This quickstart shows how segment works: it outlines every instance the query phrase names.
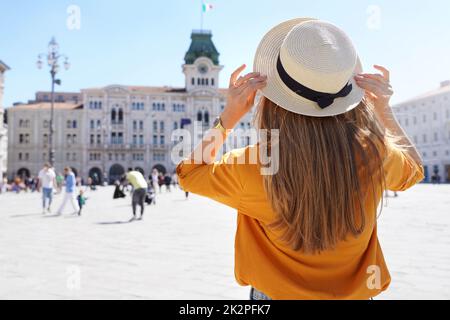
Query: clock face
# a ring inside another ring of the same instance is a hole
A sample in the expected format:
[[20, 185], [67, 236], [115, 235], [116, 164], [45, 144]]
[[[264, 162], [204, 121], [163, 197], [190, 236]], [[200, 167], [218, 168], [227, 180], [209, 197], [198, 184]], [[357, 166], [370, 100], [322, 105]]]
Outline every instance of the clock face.
[[204, 64], [200, 64], [198, 67], [198, 71], [200, 74], [204, 74], [208, 72], [208, 66]]

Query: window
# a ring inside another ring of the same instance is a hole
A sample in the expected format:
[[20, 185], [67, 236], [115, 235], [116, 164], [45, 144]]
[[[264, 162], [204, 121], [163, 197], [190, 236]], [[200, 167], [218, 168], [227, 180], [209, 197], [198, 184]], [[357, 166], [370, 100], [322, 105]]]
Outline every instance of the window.
[[120, 132], [118, 134], [118, 144], [123, 144], [123, 134], [124, 133]]
[[22, 159], [22, 153], [18, 153], [18, 160], [21, 161]]
[[158, 124], [157, 121], [153, 121], [153, 131], [156, 132], [158, 128]]
[[119, 124], [122, 124], [123, 123], [124, 113], [123, 115], [123, 110], [121, 109], [119, 109], [118, 116], [118, 120]]
[[19, 142], [20, 144], [24, 143], [24, 135], [23, 134], [19, 134]]
[[136, 131], [137, 129], [137, 122], [135, 119], [133, 122], [133, 130]]
[[165, 145], [165, 136], [161, 135], [163, 136], [160, 136], [160, 144], [161, 146]]
[[139, 130], [143, 130], [144, 128], [144, 123], [141, 119], [141, 121], [139, 121]]
[[75, 144], [77, 143], [77, 136], [75, 133], [72, 137], [72, 143]]
[[66, 126], [69, 130], [70, 129], [72, 124], [73, 123], [69, 120], [68, 119]]
[[94, 143], [94, 141], [95, 139], [93, 134], [91, 134], [90, 137], [90, 145], [93, 145]]
[[211, 78], [211, 85], [214, 86], [215, 84], [215, 79], [213, 78]]
[[100, 145], [101, 143], [101, 135], [98, 134], [97, 137], [97, 144]]
[[117, 136], [115, 132], [112, 132], [111, 135], [111, 144], [117, 144]]
[[195, 85], [195, 78], [192, 77], [191, 80], [191, 84], [194, 85]]
[[94, 129], [95, 127], [95, 121], [94, 120], [90, 120], [90, 129]]
[[111, 119], [112, 123], [115, 123], [116, 121], [116, 111], [114, 108], [111, 112]]
[[157, 142], [158, 136], [157, 135], [153, 135], [153, 145], [157, 145], [158, 141]]
[[25, 153], [25, 161], [29, 161], [30, 160], [29, 153]]
[[133, 140], [132, 141], [133, 145], [137, 145], [137, 136], [135, 133], [133, 136]]
[[163, 121], [161, 121], [160, 124], [160, 132], [164, 132], [164, 128], [165, 126]]
[[76, 129], [77, 127], [77, 121], [75, 120], [73, 121], [72, 122], [72, 128]]
[[197, 121], [202, 122], [203, 118], [202, 113], [200, 110], [197, 115]]
[[204, 114], [204, 120], [207, 125], [209, 125], [209, 119], [210, 119], [208, 111], [207, 110]]
[[144, 145], [144, 136], [143, 135], [139, 135], [139, 143], [141, 146]]
[[175, 120], [173, 127], [174, 130], [177, 130], [178, 128], [178, 124]]
[[49, 126], [49, 121], [48, 120], [44, 120], [43, 122], [43, 126], [44, 128], [48, 128]]

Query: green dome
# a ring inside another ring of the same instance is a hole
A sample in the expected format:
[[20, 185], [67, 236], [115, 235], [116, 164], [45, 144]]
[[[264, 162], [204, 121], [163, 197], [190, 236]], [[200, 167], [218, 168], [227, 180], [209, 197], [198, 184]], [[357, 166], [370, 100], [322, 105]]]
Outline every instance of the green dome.
[[193, 31], [191, 35], [191, 39], [192, 39], [190, 47], [185, 56], [185, 64], [193, 64], [197, 58], [202, 57], [206, 57], [212, 60], [214, 65], [219, 65], [219, 55], [220, 55], [212, 41], [212, 34], [210, 31], [203, 30]]

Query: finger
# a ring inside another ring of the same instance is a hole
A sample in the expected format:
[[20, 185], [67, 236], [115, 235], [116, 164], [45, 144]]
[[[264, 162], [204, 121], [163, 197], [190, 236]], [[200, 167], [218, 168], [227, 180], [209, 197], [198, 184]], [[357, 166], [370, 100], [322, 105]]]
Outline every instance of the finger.
[[263, 88], [267, 85], [267, 82], [264, 80], [260, 81], [252, 81], [243, 91], [243, 93], [249, 96], [251, 95], [258, 90], [262, 89]]
[[373, 93], [378, 96], [381, 96], [385, 94], [376, 83], [367, 81], [357, 81], [357, 85], [363, 89], [372, 93]]
[[236, 81], [235, 86], [239, 86], [249, 80], [253, 78], [256, 78], [260, 76], [260, 73], [258, 72], [251, 72], [253, 73], [248, 73], [248, 74], [242, 77], [242, 76]]
[[385, 79], [389, 82], [390, 80], [390, 71], [384, 67], [379, 65], [374, 65], [374, 68], [382, 72], [383, 75]]
[[243, 64], [232, 73], [230, 79], [230, 87], [234, 85], [239, 75], [246, 67], [246, 66], [247, 65]]
[[377, 94], [389, 95], [392, 96], [394, 92], [392, 88], [389, 84], [385, 85], [386, 84], [380, 84], [380, 82], [376, 80], [369, 79], [366, 79], [362, 80], [356, 82], [358, 83], [369, 83], [374, 86], [376, 87]]
[[263, 76], [259, 76], [261, 77], [253, 78], [239, 86], [238, 90], [240, 90], [237, 92], [241, 93], [250, 88], [262, 82], [266, 82], [267, 78], [268, 77]]
[[382, 75], [378, 74], [361, 74], [357, 76], [357, 78], [361, 77], [362, 78], [368, 78], [379, 81], [380, 82], [383, 84], [387, 85], [388, 83], [386, 79]]

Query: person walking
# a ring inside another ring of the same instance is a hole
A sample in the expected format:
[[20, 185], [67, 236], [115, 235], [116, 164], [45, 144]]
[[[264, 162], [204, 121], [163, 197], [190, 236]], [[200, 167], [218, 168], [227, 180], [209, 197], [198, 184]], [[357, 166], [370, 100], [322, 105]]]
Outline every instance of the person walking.
[[[45, 214], [46, 212], [51, 213], [51, 204], [52, 204], [54, 188], [56, 187], [56, 174], [55, 172], [49, 163], [45, 163], [43, 167], [38, 174], [37, 190], [42, 191], [42, 213]], [[46, 203], [48, 199], [48, 205]]]
[[[210, 198], [236, 209], [238, 214], [235, 248], [235, 275], [239, 284], [250, 287], [250, 299], [255, 300], [282, 299], [371, 299], [387, 289], [391, 280], [378, 240], [377, 229], [377, 209], [385, 189], [403, 192], [425, 178], [421, 157], [396, 120], [389, 103], [392, 93], [389, 71], [385, 67], [375, 66], [382, 73], [364, 73], [356, 49], [348, 36], [339, 28], [331, 23], [312, 19], [300, 18], [284, 22], [271, 29], [263, 38], [255, 54], [254, 72], [239, 77], [246, 65], [239, 67], [231, 76], [225, 109], [197, 148], [177, 166], [180, 186], [185, 190]], [[228, 134], [252, 108], [258, 91], [262, 94], [256, 108], [256, 127], [266, 133], [259, 135], [259, 144], [228, 152], [218, 161], [214, 161]]]
[[136, 219], [136, 209], [138, 204], [141, 207], [140, 216], [137, 220], [142, 220], [143, 218], [145, 206], [145, 200], [148, 187], [147, 181], [144, 177], [140, 171], [134, 170], [134, 171], [130, 169], [126, 176], [126, 178], [133, 188], [132, 195], [132, 204], [133, 216], [131, 220], [132, 221]]
[[80, 210], [77, 199], [75, 198], [77, 197], [76, 190], [76, 178], [71, 168], [67, 166], [64, 170], [65, 180], [65, 192], [62, 204], [58, 210], [57, 215], [61, 215], [64, 209], [67, 204], [67, 202], [70, 202], [74, 211], [73, 214], [78, 214]]
[[86, 203], [87, 198], [86, 197], [84, 194], [84, 190], [81, 189], [77, 197], [77, 201], [79, 206], [78, 216], [81, 216], [82, 210], [82, 209]]

